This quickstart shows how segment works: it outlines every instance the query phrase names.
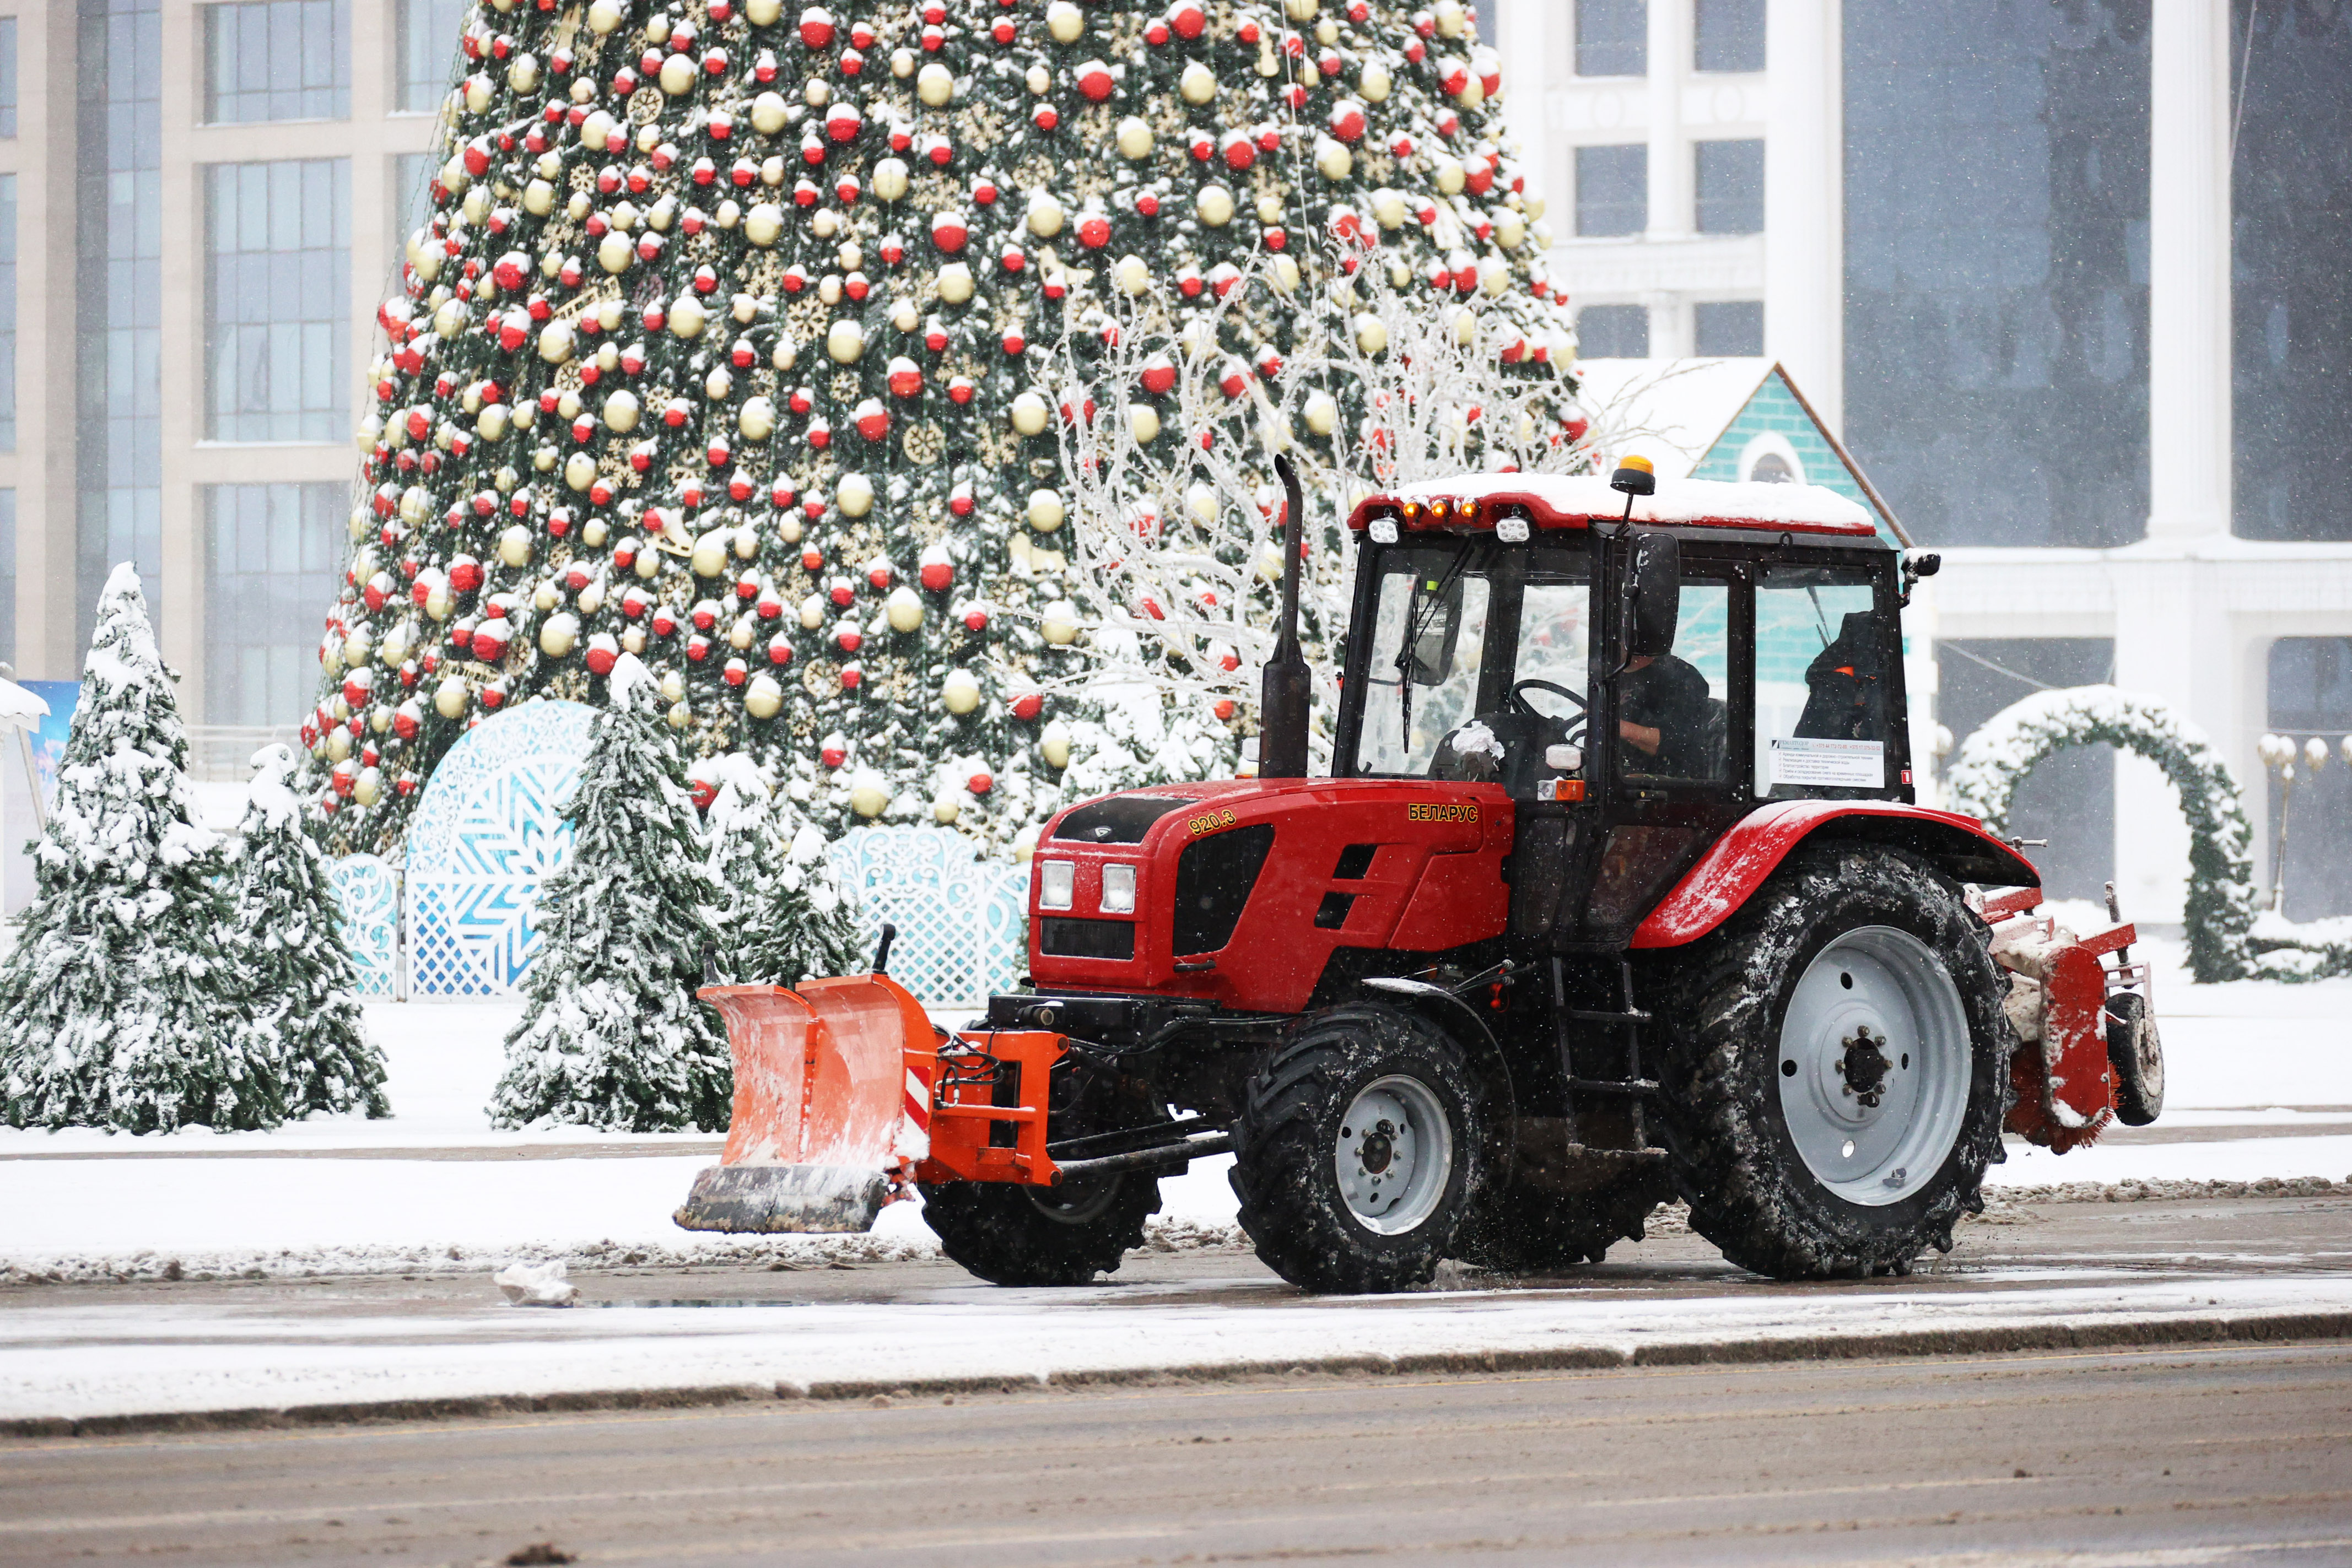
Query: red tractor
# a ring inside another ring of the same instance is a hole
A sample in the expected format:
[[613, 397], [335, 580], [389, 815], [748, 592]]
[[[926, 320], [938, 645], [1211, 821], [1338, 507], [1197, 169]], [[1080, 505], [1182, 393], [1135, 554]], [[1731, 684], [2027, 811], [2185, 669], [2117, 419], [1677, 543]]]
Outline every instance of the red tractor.
[[1487, 475], [1372, 497], [1348, 519], [1360, 545], [1330, 778], [1307, 778], [1308, 680], [1295, 632], [1299, 495], [1286, 465], [1291, 538], [1279, 645], [1267, 670], [1256, 778], [1134, 789], [1073, 806], [1053, 820], [1032, 861], [1029, 989], [992, 998], [986, 1018], [947, 1035], [884, 973], [803, 986], [715, 988], [738, 1063], [731, 1138], [677, 1218], [692, 1229], [865, 1229], [884, 1202], [918, 1186], [948, 1256], [1003, 1285], [1082, 1284], [1139, 1243], [1162, 1176], [1229, 1150], [1242, 1226], [1274, 1270], [1310, 1291], [1389, 1291], [1425, 1282], [1444, 1258], [1525, 1273], [1596, 1260], [1674, 1197], [1729, 1260], [1783, 1280], [1904, 1272], [1973, 1209], [2005, 1126], [2060, 1149], [2088, 1141], [2115, 1115], [2152, 1120], [2161, 1098], [2161, 1057], [2129, 926], [2084, 941], [2028, 914], [2041, 903], [2034, 866], [1973, 819], [1915, 804], [1899, 613], [1934, 556], [1900, 557], [1846, 499], [1813, 486], [1685, 481], [1663, 497], [1638, 459], [1611, 478]]

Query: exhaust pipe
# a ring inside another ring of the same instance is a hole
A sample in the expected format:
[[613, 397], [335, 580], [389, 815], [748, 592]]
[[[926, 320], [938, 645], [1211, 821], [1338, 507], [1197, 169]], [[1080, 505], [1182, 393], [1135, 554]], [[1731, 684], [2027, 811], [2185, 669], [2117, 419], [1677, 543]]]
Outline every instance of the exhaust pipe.
[[1311, 678], [1298, 639], [1298, 600], [1303, 538], [1303, 500], [1295, 468], [1286, 455], [1276, 455], [1274, 465], [1285, 488], [1286, 505], [1281, 612], [1274, 652], [1262, 672], [1258, 774], [1261, 779], [1306, 779], [1308, 773], [1308, 722]]

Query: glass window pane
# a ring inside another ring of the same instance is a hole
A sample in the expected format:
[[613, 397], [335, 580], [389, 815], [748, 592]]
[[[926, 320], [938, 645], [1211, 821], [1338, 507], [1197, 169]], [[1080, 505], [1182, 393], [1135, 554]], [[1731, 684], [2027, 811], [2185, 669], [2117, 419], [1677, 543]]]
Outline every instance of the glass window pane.
[[1880, 792], [1891, 785], [1885, 756], [1896, 632], [1877, 612], [1872, 576], [1860, 569], [1766, 566], [1759, 574], [1757, 594], [1754, 790], [1759, 798], [1846, 798]]
[[341, 161], [314, 160], [214, 166], [206, 291], [210, 438], [226, 441], [330, 441], [339, 439], [348, 424], [348, 170]]
[[1766, 68], [1766, 0], [1695, 0], [1695, 67], [1701, 72], [1756, 72]]
[[1755, 234], [1763, 231], [1764, 145], [1761, 140], [1701, 141], [1695, 144], [1696, 166], [1696, 230], [1703, 234]]
[[1576, 75], [1590, 77], [1646, 75], [1646, 0], [1575, 0], [1575, 35]]
[[1631, 304], [1586, 306], [1578, 315], [1576, 322], [1580, 359], [1621, 358], [1646, 358], [1650, 350], [1649, 319], [1647, 307]]
[[298, 723], [315, 695], [319, 625], [324, 608], [333, 601], [344, 495], [339, 484], [210, 486], [200, 498], [211, 520], [207, 570], [207, 711], [215, 724], [289, 727]]
[[1762, 301], [1701, 301], [1695, 306], [1695, 349], [1702, 356], [1755, 357], [1763, 354], [1763, 305]]
[[1728, 585], [1685, 580], [1680, 589], [1678, 619], [1673, 650], [1652, 658], [1637, 658], [1618, 680], [1620, 764], [1628, 777], [1718, 781], [1725, 776], [1728, 730]]
[[15, 138], [17, 134], [18, 79], [18, 25], [16, 16], [0, 17], [0, 138]]
[[1581, 236], [1607, 236], [1638, 235], [1647, 226], [1646, 144], [1577, 147], [1576, 151], [1576, 233]]

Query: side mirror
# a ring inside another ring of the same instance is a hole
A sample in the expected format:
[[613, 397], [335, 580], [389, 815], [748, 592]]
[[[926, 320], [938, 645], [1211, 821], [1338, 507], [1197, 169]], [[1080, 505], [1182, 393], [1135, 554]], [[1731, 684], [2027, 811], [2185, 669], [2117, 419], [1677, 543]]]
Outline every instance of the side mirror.
[[1631, 535], [1626, 561], [1619, 632], [1621, 643], [1620, 665], [1633, 657], [1664, 655], [1673, 650], [1679, 617], [1679, 542], [1671, 533], [1644, 529]]

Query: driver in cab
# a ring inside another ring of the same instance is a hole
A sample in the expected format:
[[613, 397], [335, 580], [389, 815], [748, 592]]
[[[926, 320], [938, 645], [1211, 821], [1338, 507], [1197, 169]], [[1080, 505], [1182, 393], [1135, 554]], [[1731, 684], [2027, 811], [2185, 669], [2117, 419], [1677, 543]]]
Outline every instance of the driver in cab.
[[1705, 771], [1701, 765], [1712, 693], [1704, 675], [1689, 663], [1670, 652], [1657, 655], [1637, 655], [1631, 659], [1618, 683], [1619, 706], [1618, 732], [1626, 751], [1622, 762], [1626, 772], [1675, 777], [1695, 776]]

